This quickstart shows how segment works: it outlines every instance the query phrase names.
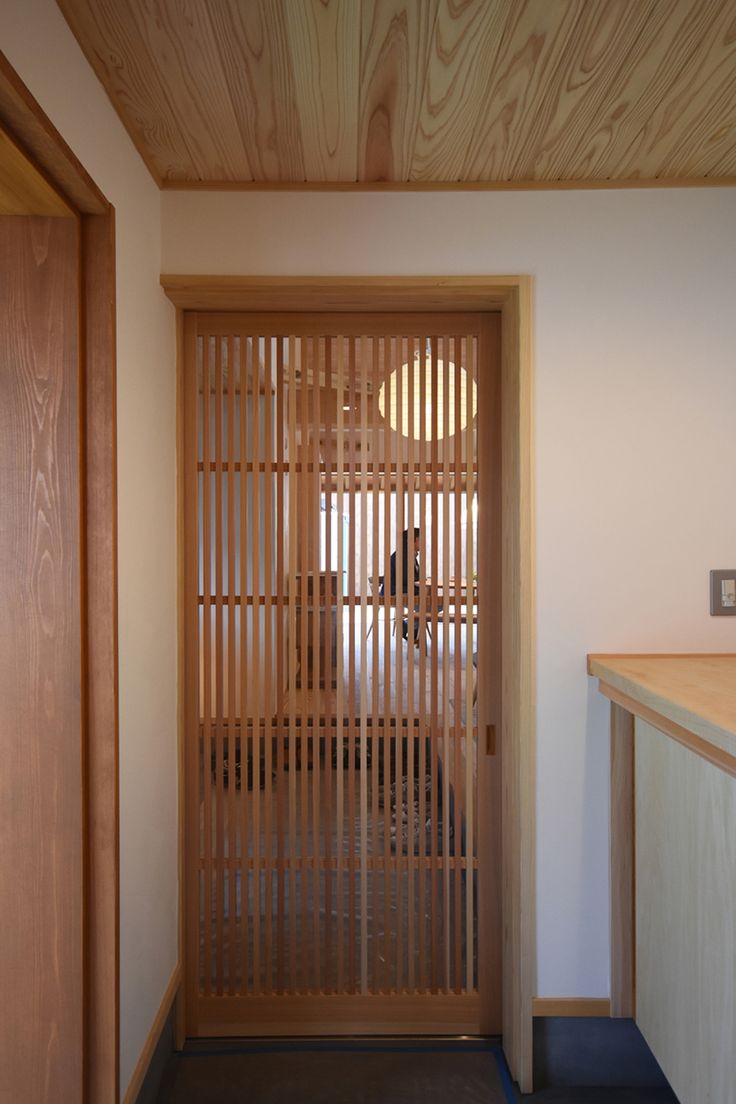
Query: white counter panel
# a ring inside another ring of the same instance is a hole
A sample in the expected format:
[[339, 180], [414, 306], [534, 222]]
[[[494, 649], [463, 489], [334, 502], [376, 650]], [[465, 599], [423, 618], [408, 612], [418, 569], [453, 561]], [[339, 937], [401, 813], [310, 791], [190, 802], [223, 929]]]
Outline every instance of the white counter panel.
[[736, 1104], [736, 779], [637, 718], [636, 728], [636, 1021], [682, 1104]]

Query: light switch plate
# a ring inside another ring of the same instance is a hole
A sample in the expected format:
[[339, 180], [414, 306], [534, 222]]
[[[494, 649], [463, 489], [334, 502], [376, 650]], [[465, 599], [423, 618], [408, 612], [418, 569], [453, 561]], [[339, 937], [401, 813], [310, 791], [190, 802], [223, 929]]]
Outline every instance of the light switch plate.
[[714, 616], [736, 616], [736, 568], [710, 571], [710, 613]]

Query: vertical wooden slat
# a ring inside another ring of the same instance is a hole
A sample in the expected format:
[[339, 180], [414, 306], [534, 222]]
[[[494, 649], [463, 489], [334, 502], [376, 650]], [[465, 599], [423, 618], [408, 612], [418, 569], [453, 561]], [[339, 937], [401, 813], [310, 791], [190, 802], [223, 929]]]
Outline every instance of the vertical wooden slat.
[[298, 516], [298, 490], [296, 434], [296, 358], [297, 342], [295, 336], [288, 336], [289, 391], [288, 396], [288, 455], [289, 489], [288, 509], [289, 517], [288, 552], [289, 559], [288, 600], [289, 619], [288, 630], [288, 715], [289, 741], [288, 768], [289, 856], [289, 887], [288, 908], [289, 930], [289, 992], [297, 992], [297, 881], [296, 877], [297, 859], [297, 753], [297, 654], [296, 617], [298, 597], [297, 576]]
[[[371, 575], [372, 579], [371, 608], [371, 794], [371, 854], [377, 861], [379, 850], [379, 824], [380, 748], [379, 725], [379, 587], [378, 578], [380, 574], [379, 557], [379, 536], [380, 480], [378, 460], [380, 443], [379, 376], [379, 338], [375, 336], [372, 340], [371, 378], [372, 382], [371, 413], [372, 421], [372, 554]], [[371, 937], [373, 952], [371, 972], [371, 992], [379, 992], [379, 887], [386, 876], [386, 871], [380, 872], [376, 860], [372, 874], [372, 922]], [[364, 661], [368, 663], [367, 635], [365, 629], [363, 634], [365, 655]]]
[[[403, 710], [404, 687], [403, 666], [404, 655], [403, 640], [403, 622], [413, 604], [414, 579], [413, 574], [413, 534], [407, 534], [407, 556], [404, 564], [404, 534], [405, 530], [402, 421], [403, 409], [403, 372], [402, 365], [403, 343], [401, 338], [391, 337], [392, 359], [396, 376], [396, 391], [397, 397], [396, 420], [397, 427], [396, 442], [396, 599], [400, 612], [402, 636], [399, 636], [398, 613], [396, 626], [395, 707], [394, 771], [396, 791], [394, 876], [395, 880], [395, 935], [396, 947], [393, 986], [400, 991], [403, 986], [403, 941], [402, 937], [403, 917], [402, 883], [403, 871]], [[410, 659], [413, 665], [413, 637], [407, 637], [407, 670]]]
[[310, 429], [312, 436], [312, 469], [309, 480], [310, 536], [310, 562], [312, 573], [312, 690], [311, 701], [312, 823], [312, 860], [310, 870], [312, 885], [313, 959], [313, 986], [316, 993], [323, 989], [321, 977], [321, 849], [322, 827], [320, 782], [321, 762], [321, 731], [320, 720], [322, 709], [320, 646], [320, 636], [323, 617], [326, 631], [326, 614], [322, 612], [325, 604], [323, 581], [327, 577], [321, 573], [320, 539], [320, 495], [321, 373], [320, 338], [312, 338], [310, 360], [312, 367], [311, 394], [313, 398]]
[[353, 646], [360, 647], [360, 917], [360, 992], [368, 993], [368, 848], [367, 832], [368, 826], [368, 770], [367, 747], [368, 735], [367, 720], [368, 676], [365, 640], [367, 613], [368, 483], [367, 461], [368, 449], [368, 365], [370, 345], [368, 337], [361, 337], [360, 342], [360, 370], [359, 375], [360, 397], [361, 507], [360, 562], [360, 634]]
[[264, 992], [270, 995], [273, 991], [273, 747], [273, 586], [273, 425], [273, 342], [271, 336], [266, 334], [264, 344], [264, 389], [263, 394], [264, 416], [264, 596], [264, 719], [264, 761], [263, 765], [264, 789], [263, 825], [265, 877], [265, 935], [264, 957], [265, 971]]
[[[384, 848], [383, 892], [384, 898], [383, 921], [383, 975], [381, 989], [387, 993], [391, 991], [393, 979], [390, 933], [391, 907], [391, 856], [390, 833], [391, 807], [392, 717], [391, 688], [393, 672], [391, 640], [392, 636], [392, 617], [394, 620], [393, 629], [396, 633], [397, 597], [391, 594], [390, 562], [392, 538], [391, 533], [391, 458], [392, 432], [387, 418], [383, 436], [384, 504], [383, 531], [383, 571], [384, 661], [383, 665], [384, 689], [383, 788], [384, 812], [383, 834]], [[384, 336], [381, 340], [384, 358], [384, 373], [386, 380], [390, 380], [393, 366], [391, 355], [391, 344], [389, 338]]]
[[241, 795], [238, 831], [239, 839], [241, 904], [240, 909], [239, 947], [241, 958], [241, 991], [247, 992], [249, 988], [249, 884], [248, 855], [249, 851], [247, 766], [249, 743], [249, 718], [250, 700], [248, 684], [249, 660], [248, 635], [248, 592], [246, 551], [249, 539], [247, 514], [248, 508], [248, 461], [247, 398], [247, 339], [241, 335], [238, 358], [240, 383], [238, 411], [239, 423], [239, 447], [241, 462], [240, 486], [239, 573], [240, 619], [240, 755]]
[[227, 883], [227, 943], [228, 949], [227, 992], [232, 995], [235, 991], [236, 947], [236, 892], [235, 882], [237, 867], [235, 852], [235, 802], [236, 780], [235, 772], [236, 716], [236, 681], [237, 677], [235, 635], [236, 605], [235, 600], [236, 591], [235, 558], [236, 545], [235, 518], [236, 451], [235, 446], [235, 407], [236, 373], [234, 339], [231, 333], [227, 339], [227, 363], [228, 367], [227, 390], [227, 563], [228, 628], [227, 644], [228, 696], [226, 729], [227, 737]]
[[[443, 386], [442, 419], [443, 430], [442, 451], [442, 578], [444, 600], [442, 612], [442, 704], [443, 756], [442, 783], [442, 879], [443, 985], [444, 992], [450, 991], [450, 763], [450, 696], [449, 673], [449, 592], [450, 532], [449, 515], [450, 457], [451, 451], [449, 394], [450, 390], [449, 341], [446, 335], [442, 343], [442, 382]], [[439, 635], [439, 621], [435, 632]]]
[[427, 663], [425, 626], [427, 614], [426, 589], [424, 581], [426, 573], [427, 537], [426, 531], [427, 493], [426, 459], [427, 449], [426, 392], [427, 376], [426, 336], [419, 337], [419, 446], [420, 528], [420, 563], [423, 577], [420, 581], [419, 612], [420, 639], [419, 654], [419, 843], [418, 851], [419, 880], [419, 951], [418, 974], [420, 993], [427, 990], [427, 950], [426, 941], [427, 929], [426, 916], [427, 908], [426, 845], [427, 841], [426, 822], [427, 818], [426, 795], [427, 757], [426, 677]]
[[278, 337], [276, 363], [276, 462], [278, 471], [276, 485], [276, 590], [276, 751], [277, 755], [276, 820], [277, 884], [276, 923], [277, 961], [276, 982], [277, 993], [283, 994], [286, 987], [286, 907], [286, 873], [285, 860], [286, 844], [285, 773], [286, 725], [284, 707], [287, 674], [285, 656], [287, 644], [284, 633], [284, 611], [286, 552], [285, 546], [287, 505], [285, 501], [284, 450], [284, 435], [286, 423], [284, 377], [284, 339]]
[[[332, 624], [336, 597], [332, 588], [333, 573], [336, 567], [332, 559], [332, 499], [334, 456], [333, 434], [334, 428], [330, 423], [330, 405], [325, 414], [324, 486], [325, 500], [325, 598], [324, 621], [325, 658], [324, 669], [324, 715], [325, 719], [324, 740], [325, 781], [323, 830], [325, 855], [324, 860], [325, 905], [324, 914], [324, 961], [325, 965], [324, 992], [331, 992], [334, 988], [332, 969], [333, 955], [333, 881], [332, 858], [333, 818], [333, 778], [332, 765], [334, 730], [332, 719], [334, 704], [332, 685], [334, 674], [332, 648]], [[326, 336], [324, 343], [325, 371], [325, 396], [332, 396], [332, 369], [334, 337]]]
[[[463, 665], [462, 652], [462, 610], [458, 595], [464, 573], [462, 550], [461, 518], [463, 486], [462, 434], [460, 428], [462, 419], [461, 368], [462, 340], [456, 336], [454, 340], [455, 390], [454, 401], [455, 434], [454, 439], [454, 569], [456, 595], [454, 614], [454, 691], [455, 705], [453, 722], [454, 746], [453, 767], [454, 789], [454, 843], [453, 852], [454, 866], [453, 877], [454, 899], [453, 915], [454, 927], [454, 990], [459, 993], [463, 990], [462, 961], [463, 928], [462, 923], [462, 866], [465, 806], [462, 762], [463, 710], [462, 675], [464, 666], [466, 681], [472, 676], [472, 658], [467, 656]], [[468, 624], [472, 618], [472, 581], [466, 579], [466, 620]]]
[[204, 949], [203, 958], [204, 969], [203, 990], [204, 995], [211, 994], [212, 972], [212, 826], [211, 798], [212, 722], [212, 690], [211, 683], [212, 669], [211, 646], [212, 611], [211, 584], [211, 493], [212, 487], [210, 433], [211, 405], [210, 338], [204, 337], [202, 390], [203, 400], [203, 501], [202, 566], [203, 600], [202, 608], [204, 703], [203, 726], [203, 760], [201, 774], [203, 790], [202, 798], [203, 820], [203, 864]]
[[[474, 828], [475, 808], [474, 765], [475, 745], [472, 679], [466, 678], [465, 772], [466, 814], [466, 899], [465, 903], [466, 921], [466, 989], [472, 991], [475, 983], [473, 946], [474, 942], [474, 891], [473, 862], [475, 854]], [[475, 439], [472, 404], [473, 384], [476, 373], [473, 338], [469, 335], [466, 339], [466, 406], [467, 416], [466, 449], [466, 576], [468, 587], [472, 586], [474, 571], [474, 542], [473, 519]], [[473, 617], [468, 617], [466, 628], [467, 651], [466, 658], [466, 668], [471, 665], [474, 647]]]
[[[433, 992], [438, 988], [440, 951], [439, 936], [438, 895], [439, 891], [438, 848], [439, 797], [438, 790], [439, 768], [438, 746], [439, 740], [439, 674], [437, 633], [434, 625], [431, 653], [430, 695], [431, 709], [431, 784], [430, 839], [431, 875], [431, 988]], [[432, 581], [432, 592], [429, 596], [432, 618], [435, 614], [437, 583], [439, 575], [439, 562], [438, 558], [439, 536], [438, 502], [439, 490], [439, 442], [438, 438], [439, 420], [438, 393], [438, 339], [434, 336], [431, 340], [431, 481], [431, 527], [432, 531], [430, 577]]]
[[258, 995], [261, 991], [261, 846], [262, 841], [260, 795], [262, 709], [261, 692], [262, 673], [261, 662], [262, 653], [261, 638], [261, 554], [261, 476], [260, 471], [261, 449], [261, 382], [260, 361], [261, 338], [254, 336], [252, 342], [251, 406], [252, 418], [252, 526], [246, 546], [252, 550], [252, 605], [251, 633], [252, 645], [252, 723], [250, 747], [252, 762], [251, 776], [253, 881], [253, 912], [252, 921], [253, 943], [253, 992]]
[[344, 342], [342, 338], [337, 338], [337, 422], [336, 460], [337, 472], [337, 506], [336, 523], [338, 527], [337, 538], [337, 665], [336, 692], [336, 898], [337, 928], [336, 934], [337, 952], [336, 987], [338, 995], [344, 993], [344, 880], [343, 875], [345, 827], [344, 820], [344, 771], [343, 767], [344, 737], [344, 611], [343, 595], [344, 591], [344, 529], [343, 522], [344, 500]]
[[219, 996], [223, 994], [223, 934], [224, 871], [222, 859], [224, 848], [224, 809], [223, 805], [224, 787], [224, 670], [223, 607], [224, 601], [223, 580], [223, 377], [222, 338], [218, 334], [215, 347], [215, 594], [215, 780], [213, 796], [215, 807], [215, 945], [216, 991]]
[[[415, 607], [416, 599], [412, 596], [409, 603], [408, 620], [409, 659], [407, 663], [407, 762], [406, 779], [407, 801], [407, 858], [406, 862], [407, 932], [407, 990], [412, 993], [416, 984], [415, 961], [415, 925], [416, 919], [414, 879], [416, 860], [414, 852], [417, 829], [414, 801], [415, 783], [416, 718], [415, 695], [416, 650], [413, 643], [417, 626]], [[407, 342], [407, 408], [405, 415], [408, 425], [406, 448], [407, 527], [413, 543], [414, 531], [417, 523], [415, 507], [415, 459], [414, 455], [415, 397], [415, 340], [410, 337]], [[412, 581], [412, 593], [415, 588]]]
[[349, 598], [348, 621], [348, 708], [349, 712], [348, 735], [348, 871], [349, 875], [348, 896], [348, 991], [353, 994], [356, 990], [356, 849], [355, 828], [356, 804], [355, 799], [356, 781], [355, 777], [356, 729], [355, 721], [356, 675], [356, 634], [355, 613], [357, 548], [356, 543], [356, 489], [357, 469], [356, 446], [356, 337], [350, 337], [348, 343], [349, 398], [349, 434], [348, 438], [349, 458], [348, 509], [349, 520], [348, 587]]
[[301, 904], [300, 935], [301, 943], [300, 963], [301, 969], [301, 992], [309, 991], [309, 973], [312, 956], [307, 952], [309, 927], [308, 893], [309, 879], [309, 789], [308, 785], [310, 696], [309, 691], [309, 625], [310, 607], [314, 597], [310, 593], [310, 573], [309, 544], [310, 512], [308, 463], [309, 459], [308, 439], [309, 429], [308, 338], [301, 337], [299, 344], [300, 374], [298, 416], [300, 448], [297, 457], [299, 461], [297, 531], [299, 538], [299, 664], [299, 747], [300, 815], [299, 884]]

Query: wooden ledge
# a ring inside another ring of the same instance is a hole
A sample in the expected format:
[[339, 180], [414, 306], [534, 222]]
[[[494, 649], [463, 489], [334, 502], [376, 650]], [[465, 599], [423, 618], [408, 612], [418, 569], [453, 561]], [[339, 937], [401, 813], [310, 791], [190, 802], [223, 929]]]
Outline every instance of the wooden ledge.
[[715, 655], [692, 654], [688, 655], [588, 655], [588, 673], [599, 679], [599, 690], [609, 699], [666, 734], [732, 776], [736, 777], [736, 654]]
[[251, 276], [247, 275], [163, 274], [159, 280], [167, 296], [179, 308], [185, 310], [310, 312], [316, 309], [322, 312], [347, 311], [479, 311], [500, 310], [511, 298], [530, 286], [530, 276], [426, 277], [309, 277]]

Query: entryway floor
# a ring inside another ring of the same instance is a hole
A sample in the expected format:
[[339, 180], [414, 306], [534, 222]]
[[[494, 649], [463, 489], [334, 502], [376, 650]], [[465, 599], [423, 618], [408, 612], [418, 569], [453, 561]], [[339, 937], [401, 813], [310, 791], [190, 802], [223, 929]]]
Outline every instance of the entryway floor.
[[163, 1078], [157, 1104], [386, 1104], [514, 1104], [518, 1101], [542, 1104], [678, 1104], [668, 1087], [551, 1087], [521, 1098], [512, 1084], [499, 1045], [493, 1041], [415, 1040], [269, 1041], [201, 1040], [188, 1043], [183, 1053], [172, 1055]]
[[206, 1040], [188, 1043], [183, 1053], [173, 1056], [165, 1073], [158, 1104], [339, 1104], [383, 1104], [515, 1104], [514, 1091], [499, 1047], [482, 1039], [460, 1044], [453, 1040], [396, 1040], [245, 1042]]

